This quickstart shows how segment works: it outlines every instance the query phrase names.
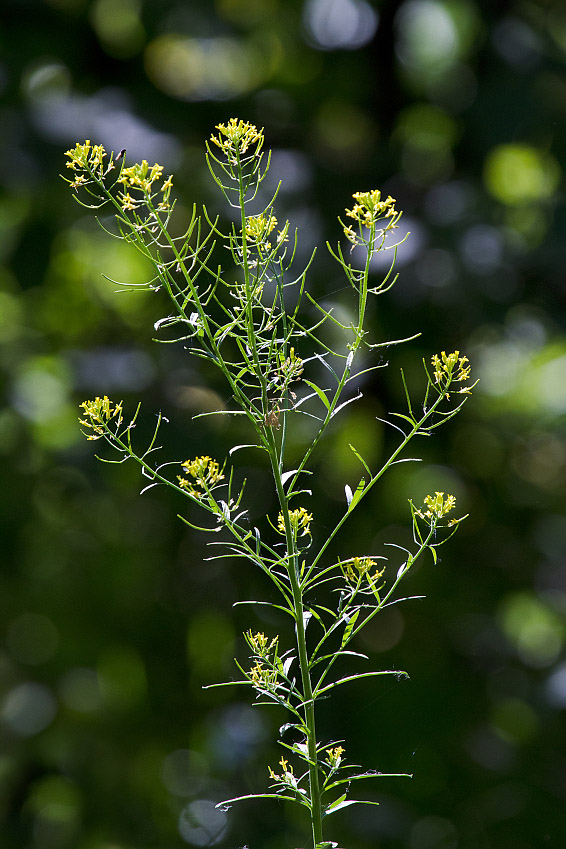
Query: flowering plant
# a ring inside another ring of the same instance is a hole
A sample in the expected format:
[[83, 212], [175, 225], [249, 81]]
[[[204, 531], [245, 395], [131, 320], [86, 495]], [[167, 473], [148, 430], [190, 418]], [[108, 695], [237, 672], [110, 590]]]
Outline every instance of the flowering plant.
[[[186, 515], [181, 519], [195, 529], [223, 533], [225, 556], [242, 558], [260, 568], [279, 597], [273, 606], [287, 614], [294, 628], [284, 635], [269, 635], [250, 629], [243, 635], [249, 650], [249, 665], [237, 662], [241, 679], [211, 686], [248, 685], [259, 703], [277, 704], [286, 710], [289, 720], [281, 729], [281, 745], [285, 750], [277, 769], [268, 767], [269, 789], [224, 801], [224, 806], [246, 799], [274, 797], [296, 803], [308, 812], [313, 849], [333, 846], [325, 833], [327, 817], [352, 804], [377, 804], [349, 797], [351, 781], [374, 778], [378, 773], [349, 764], [342, 741], [322, 741], [317, 729], [318, 701], [355, 679], [406, 675], [398, 670], [361, 671], [337, 678], [334, 667], [339, 658], [365, 658], [350, 647], [362, 629], [383, 610], [399, 600], [397, 589], [417, 560], [428, 550], [436, 562], [437, 550], [457, 528], [462, 518], [445, 520], [456, 504], [453, 496], [438, 492], [427, 497], [423, 506], [410, 505], [414, 547], [402, 550], [402, 563], [392, 570], [384, 556], [359, 551], [336, 561], [330, 554], [330, 545], [381, 478], [396, 463], [415, 436], [429, 435], [458, 413], [471, 390], [469, 361], [457, 352], [431, 356], [432, 374], [424, 363], [422, 400], [415, 402], [401, 373], [407, 408], [389, 419], [398, 437], [395, 447], [376, 469], [353, 446], [349, 446], [363, 469], [354, 489], [346, 482], [342, 516], [322, 536], [316, 532], [316, 511], [307, 507], [312, 491], [306, 486], [312, 458], [336, 415], [362, 395], [351, 391], [358, 378], [380, 366], [359, 367], [360, 354], [402, 343], [371, 340], [366, 324], [368, 298], [386, 293], [395, 283], [392, 273], [398, 245], [389, 243], [401, 216], [392, 197], [382, 200], [379, 190], [353, 193], [354, 205], [345, 211], [352, 224], [340, 223], [352, 250], [363, 249], [362, 266], [353, 266], [340, 247], [329, 248], [351, 288], [356, 318], [346, 325], [313, 298], [306, 289], [306, 270], [288, 280], [297, 242], [289, 244], [289, 221], [278, 231], [273, 197], [258, 214], [249, 211], [270, 166], [263, 152], [264, 133], [248, 122], [235, 119], [218, 126], [206, 146], [209, 171], [228, 204], [237, 211], [237, 220], [224, 232], [205, 210], [198, 216], [195, 208], [183, 236], [173, 236], [169, 225], [174, 206], [172, 176], [163, 179], [162, 165], [126, 164], [125, 150], [115, 157], [87, 141], [68, 151], [69, 184], [82, 204], [94, 209], [109, 205], [114, 209], [119, 236], [151, 260], [155, 275], [143, 288], [167, 292], [172, 313], [156, 322], [157, 331], [171, 330], [191, 355], [202, 358], [223, 374], [233, 406], [215, 414], [247, 418], [251, 442], [234, 446], [224, 461], [207, 455], [158, 465], [153, 456], [162, 419], [159, 414], [152, 438], [141, 452], [131, 436], [141, 408], [128, 420], [121, 405], [105, 397], [83, 402], [80, 421], [88, 440], [104, 440], [119, 454], [115, 462], [136, 461], [150, 486], [165, 485], [209, 515], [209, 524], [196, 526]], [[236, 486], [233, 456], [239, 449], [254, 447], [266, 454], [278, 506], [278, 515], [268, 518], [274, 538], [251, 525], [244, 504], [244, 485]], [[316, 422], [313, 436], [292, 469], [288, 467], [288, 437], [299, 415]], [[379, 284], [370, 287], [372, 259], [378, 252], [392, 250], [391, 270]], [[236, 281], [212, 259], [218, 241], [227, 248], [238, 275]], [[343, 338], [339, 345], [329, 343], [325, 330], [328, 325]], [[315, 366], [325, 368], [331, 387], [320, 385]], [[332, 589], [333, 604], [321, 604], [326, 588]], [[314, 319], [302, 308], [305, 295]]]

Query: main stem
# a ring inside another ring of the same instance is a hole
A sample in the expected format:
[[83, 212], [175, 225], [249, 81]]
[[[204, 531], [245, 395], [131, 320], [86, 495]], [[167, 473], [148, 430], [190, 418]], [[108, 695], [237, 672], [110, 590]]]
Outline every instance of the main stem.
[[287, 567], [292, 592], [296, 627], [296, 635], [304, 703], [304, 714], [306, 731], [309, 771], [310, 807], [313, 842], [314, 849], [322, 842], [322, 810], [318, 763], [315, 710], [307, 649], [303, 599], [299, 577], [299, 554], [297, 550], [295, 538], [290, 522], [288, 505], [281, 478], [274, 435], [270, 429], [268, 439], [273, 475], [284, 522], [288, 556]]
[[[295, 536], [290, 522], [288, 502], [281, 478], [281, 467], [273, 430], [267, 425], [265, 434], [278, 498], [284, 522], [288, 557], [286, 565], [292, 592], [296, 630], [296, 635], [303, 694], [309, 770], [310, 807], [313, 844], [313, 849], [322, 843], [322, 811], [317, 752], [315, 712], [306, 641], [303, 601], [299, 578], [299, 555], [297, 549]], [[245, 197], [239, 151], [237, 151], [237, 160], [239, 183], [239, 203], [241, 215], [242, 241], [242, 257], [246, 294], [246, 322], [249, 347], [260, 384], [263, 410], [267, 413], [268, 405], [265, 381], [262, 377], [259, 364], [256, 340], [254, 330], [252, 304], [250, 290], [250, 271], [247, 254]]]

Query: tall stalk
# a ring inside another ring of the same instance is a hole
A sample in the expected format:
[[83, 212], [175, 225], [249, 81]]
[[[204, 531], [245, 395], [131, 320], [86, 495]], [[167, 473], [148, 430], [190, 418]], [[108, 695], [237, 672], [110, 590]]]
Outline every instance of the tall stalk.
[[[374, 801], [349, 798], [351, 782], [376, 777], [376, 770], [361, 771], [347, 762], [343, 745], [317, 729], [317, 700], [355, 679], [406, 674], [398, 670], [354, 671], [341, 678], [333, 677], [338, 658], [356, 664], [367, 658], [349, 646], [362, 630], [382, 609], [399, 601], [396, 589], [425, 551], [436, 561], [438, 548], [453, 534], [462, 519], [446, 519], [455, 506], [455, 497], [439, 492], [426, 496], [421, 507], [409, 504], [414, 544], [390, 564], [384, 555], [357, 551], [345, 559], [332, 559], [330, 545], [390, 467], [407, 459], [403, 452], [416, 436], [431, 434], [458, 413], [471, 390], [469, 363], [459, 352], [435, 354], [424, 366], [422, 399], [416, 404], [401, 373], [407, 408], [386, 418], [397, 434], [397, 445], [374, 471], [353, 444], [351, 449], [360, 464], [360, 479], [345, 483], [343, 513], [324, 534], [310, 531], [316, 520], [305, 506], [313, 493], [304, 480], [317, 484], [311, 465], [333, 419], [362, 394], [352, 392], [353, 381], [383, 365], [360, 367], [360, 356], [410, 340], [373, 341], [367, 331], [368, 298], [385, 294], [394, 284], [393, 268], [398, 244], [390, 243], [401, 217], [391, 196], [384, 200], [378, 190], [353, 193], [354, 205], [345, 214], [353, 223], [339, 223], [351, 249], [363, 259], [355, 266], [340, 246], [329, 249], [351, 287], [357, 318], [350, 326], [342, 323], [310, 295], [305, 283], [308, 268], [289, 280], [297, 240], [290, 244], [289, 221], [276, 231], [275, 196], [251, 213], [270, 165], [263, 153], [263, 132], [247, 122], [235, 120], [218, 125], [206, 147], [209, 171], [228, 203], [238, 212], [227, 233], [206, 211], [193, 213], [183, 236], [171, 235], [172, 178], [163, 179], [163, 167], [144, 162], [128, 165], [87, 141], [66, 153], [73, 178], [68, 180], [83, 205], [95, 210], [108, 205], [115, 211], [116, 227], [112, 234], [128, 242], [153, 263], [154, 277], [137, 288], [165, 291], [171, 302], [172, 313], [155, 323], [165, 342], [181, 342], [189, 355], [204, 359], [217, 368], [229, 389], [232, 407], [214, 414], [247, 418], [251, 443], [234, 446], [224, 464], [208, 456], [156, 464], [161, 415], [149, 443], [141, 451], [133, 439], [140, 406], [128, 422], [122, 406], [105, 396], [81, 403], [81, 423], [88, 440], [104, 440], [119, 456], [107, 462], [138, 462], [148, 487], [163, 485], [173, 488], [188, 509], [179, 517], [192, 528], [221, 535], [222, 558], [242, 558], [263, 571], [278, 599], [265, 602], [291, 617], [295, 636], [266, 635], [251, 628], [244, 635], [251, 663], [236, 662], [242, 678], [209, 686], [248, 686], [259, 704], [275, 704], [287, 712], [289, 720], [282, 728], [280, 770], [268, 768], [271, 784], [268, 792], [255, 792], [218, 803], [225, 807], [244, 800], [274, 798], [298, 804], [308, 812], [313, 849], [328, 849], [334, 845], [326, 834], [327, 817], [352, 804], [378, 804]], [[236, 486], [235, 452], [251, 446], [267, 453], [279, 515], [266, 517], [266, 531], [250, 524], [245, 507], [244, 484]], [[291, 470], [286, 457], [287, 433], [301, 414], [315, 422], [314, 433]], [[383, 280], [372, 287], [372, 260], [377, 252], [392, 250], [391, 268]], [[215, 262], [218, 241], [224, 259], [228, 248], [231, 267]], [[295, 287], [294, 308], [287, 309], [285, 288]], [[340, 346], [329, 343], [328, 326], [343, 337]], [[192, 519], [194, 508], [209, 516], [204, 526]], [[331, 387], [322, 386], [316, 369], [323, 368]], [[321, 601], [329, 588], [331, 602]]]

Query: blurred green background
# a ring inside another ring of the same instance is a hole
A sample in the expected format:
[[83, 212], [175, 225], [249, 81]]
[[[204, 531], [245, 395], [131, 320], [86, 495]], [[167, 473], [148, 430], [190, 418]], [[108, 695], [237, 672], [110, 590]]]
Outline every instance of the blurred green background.
[[[233, 602], [270, 592], [246, 563], [207, 561], [204, 541], [175, 519], [179, 504], [165, 491], [137, 495], [142, 484], [135, 467], [98, 464], [77, 427], [77, 404], [105, 392], [132, 409], [143, 399], [142, 419], [150, 429], [157, 409], [169, 418], [164, 459], [184, 459], [201, 452], [222, 456], [243, 434], [225, 419], [190, 421], [193, 413], [219, 406], [223, 390], [176, 346], [157, 346], [149, 340], [164, 307], [155, 296], [120, 294], [101, 275], [133, 282], [146, 280], [147, 270], [133, 252], [104, 235], [63, 184], [64, 150], [85, 139], [164, 165], [187, 209], [195, 201], [222, 209], [204, 163], [203, 143], [215, 124], [236, 115], [263, 127], [273, 154], [272, 179], [283, 178], [277, 213], [300, 229], [299, 263], [321, 244], [310, 278], [313, 291], [327, 305], [345, 309], [344, 282], [323, 245], [339, 238], [338, 216], [357, 190], [378, 187], [396, 197], [411, 235], [399, 254], [400, 280], [371, 316], [375, 334], [384, 340], [423, 331], [419, 341], [391, 350], [391, 367], [363, 386], [364, 401], [349, 407], [317, 465], [315, 517], [341, 510], [344, 482], [356, 477], [347, 441], [377, 460], [389, 439], [374, 417], [402, 405], [399, 366], [417, 381], [422, 357], [443, 349], [466, 352], [481, 383], [461, 416], [420, 447], [426, 463], [397, 467], [340, 541], [349, 554], [406, 538], [409, 499], [440, 489], [454, 493], [469, 518], [435, 567], [430, 562], [413, 575], [407, 592], [427, 596], [385, 613], [360, 644], [374, 667], [408, 669], [411, 679], [352, 685], [323, 706], [321, 736], [346, 739], [350, 758], [368, 768], [415, 773], [413, 780], [385, 778], [361, 790], [382, 807], [346, 811], [329, 822], [329, 836], [348, 849], [551, 849], [566, 845], [565, 662], [566, 582], [566, 478], [565, 203], [561, 169], [566, 156], [566, 7], [558, 0], [382, 0], [2, 0], [0, 12], [0, 454], [0, 847], [7, 849], [179, 849], [185, 845], [289, 849], [302, 845], [303, 824], [295, 811], [267, 802], [247, 802], [225, 814], [213, 808], [224, 797], [263, 789], [279, 754], [273, 741], [282, 717], [272, 710], [251, 708], [248, 690], [202, 690], [203, 684], [234, 675], [233, 656], [245, 657], [241, 632], [252, 624], [272, 634], [279, 625]], [[248, 477], [252, 519], [274, 504], [253, 457], [240, 454]]]

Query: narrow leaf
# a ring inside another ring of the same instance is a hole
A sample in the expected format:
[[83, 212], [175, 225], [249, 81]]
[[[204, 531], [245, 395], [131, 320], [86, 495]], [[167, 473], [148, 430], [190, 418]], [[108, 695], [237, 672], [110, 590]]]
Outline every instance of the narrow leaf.
[[333, 410], [332, 415], [332, 419], [341, 410], [349, 404], [358, 400], [362, 398], [363, 394], [359, 391], [358, 394], [349, 399], [345, 401]]
[[366, 470], [369, 476], [371, 477], [371, 471], [369, 467], [361, 455], [355, 448], [352, 444], [349, 443], [349, 447], [356, 457], [359, 460]]
[[356, 623], [360, 611], [357, 609], [354, 614], [350, 617], [343, 634], [341, 645], [342, 649], [346, 645], [350, 638], [352, 632]]
[[351, 805], [362, 804], [375, 805], [379, 805], [380, 803], [375, 801], [363, 800], [346, 800], [336, 805], [331, 806], [325, 811], [323, 815], [326, 816], [330, 815], [343, 808]]
[[326, 395], [322, 389], [312, 382], [307, 380], [303, 380], [304, 384], [305, 383], [314, 390], [323, 403], [327, 410], [331, 409], [330, 408], [330, 404], [326, 396]]
[[352, 511], [361, 498], [365, 488], [365, 479], [363, 478], [359, 481], [358, 485], [348, 506], [348, 512]]

